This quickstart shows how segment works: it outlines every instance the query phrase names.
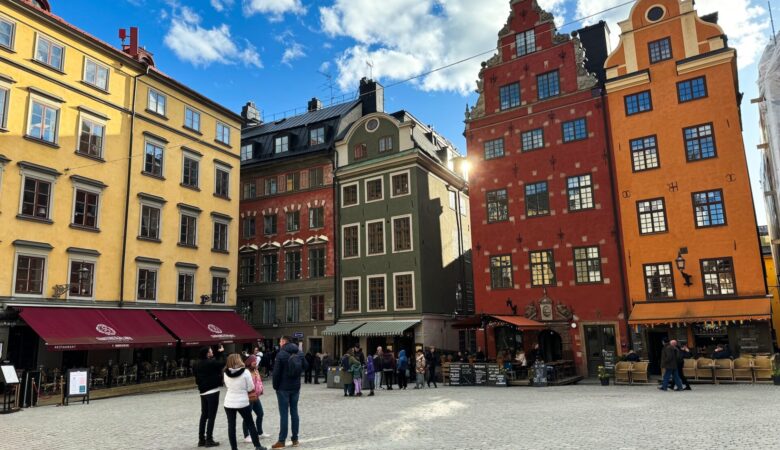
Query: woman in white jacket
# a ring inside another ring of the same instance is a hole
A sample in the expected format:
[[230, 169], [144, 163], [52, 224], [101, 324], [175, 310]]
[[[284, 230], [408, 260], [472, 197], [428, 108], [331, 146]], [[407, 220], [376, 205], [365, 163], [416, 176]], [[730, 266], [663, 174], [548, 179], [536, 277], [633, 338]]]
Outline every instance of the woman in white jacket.
[[255, 425], [252, 420], [250, 404], [250, 396], [257, 398], [254, 388], [254, 383], [239, 354], [232, 354], [228, 356], [223, 378], [227, 390], [223, 405], [226, 412], [228, 423], [228, 436], [232, 450], [238, 450], [236, 434], [236, 415], [240, 414], [244, 421], [248, 425], [251, 438], [256, 450], [268, 450], [260, 444]]

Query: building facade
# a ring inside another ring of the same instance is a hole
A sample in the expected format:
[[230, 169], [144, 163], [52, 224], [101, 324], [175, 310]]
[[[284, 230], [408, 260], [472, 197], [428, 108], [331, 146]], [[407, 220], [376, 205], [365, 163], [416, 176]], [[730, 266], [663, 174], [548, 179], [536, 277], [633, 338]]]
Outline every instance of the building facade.
[[[557, 34], [552, 15], [542, 10], [534, 0], [513, 0], [506, 25], [499, 33], [499, 53], [483, 64], [478, 83], [480, 96], [477, 105], [467, 112], [465, 133], [472, 170], [470, 175], [472, 236], [475, 250], [474, 275], [477, 312], [483, 316], [474, 335], [490, 359], [503, 352], [530, 351], [538, 342], [544, 361], [572, 360], [580, 374], [595, 374], [598, 365], [603, 364], [602, 349], [621, 354], [629, 344], [611, 175], [605, 111], [598, 70], [607, 53], [608, 30], [602, 22], [571, 37]], [[597, 68], [592, 74], [587, 67]], [[516, 319], [532, 319], [532, 323]]]
[[635, 342], [643, 345], [639, 350], [657, 364], [663, 339], [674, 338], [685, 341], [697, 352], [707, 355], [716, 344], [728, 344], [734, 353], [771, 352], [770, 312], [742, 137], [736, 54], [717, 22], [717, 14], [699, 17], [691, 0], [638, 0], [627, 19], [620, 22], [621, 42], [606, 61], [609, 115], [628, 294], [632, 309], [630, 319]]

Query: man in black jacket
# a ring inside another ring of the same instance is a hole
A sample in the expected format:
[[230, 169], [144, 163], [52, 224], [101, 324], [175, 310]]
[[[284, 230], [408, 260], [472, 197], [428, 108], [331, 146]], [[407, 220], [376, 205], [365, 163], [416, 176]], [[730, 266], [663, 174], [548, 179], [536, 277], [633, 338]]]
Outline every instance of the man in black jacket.
[[430, 389], [431, 382], [433, 382], [435, 388], [437, 388], [436, 372], [436, 368], [440, 361], [439, 362], [440, 357], [434, 346], [431, 346], [428, 352], [426, 352], [425, 356], [427, 367], [429, 373], [427, 383], [427, 385]]
[[[273, 387], [276, 393], [280, 417], [280, 429], [278, 441], [270, 448], [274, 449], [284, 448], [288, 431], [288, 410], [291, 421], [291, 438], [293, 447], [298, 447], [299, 429], [298, 401], [301, 387], [301, 372], [307, 371], [308, 365], [305, 358], [300, 353], [297, 345], [289, 341], [289, 337], [283, 336], [280, 340], [280, 348], [273, 366]], [[293, 370], [296, 366], [299, 369]]]
[[196, 383], [200, 394], [201, 404], [201, 413], [199, 425], [199, 438], [198, 447], [215, 447], [220, 444], [212, 439], [215, 419], [219, 405], [219, 390], [222, 385], [223, 376], [222, 372], [225, 366], [224, 357], [224, 349], [221, 344], [215, 356], [211, 347], [203, 347], [199, 353], [199, 360], [194, 371]]
[[312, 372], [314, 368], [314, 356], [310, 350], [305, 354], [305, 359], [307, 363], [307, 367], [304, 378], [304, 383], [308, 384], [312, 383]]
[[662, 349], [661, 360], [661, 367], [664, 371], [662, 385], [658, 388], [661, 390], [666, 391], [669, 383], [672, 378], [678, 390], [682, 391], [683, 387], [678, 372], [678, 357], [677, 340], [672, 340]]

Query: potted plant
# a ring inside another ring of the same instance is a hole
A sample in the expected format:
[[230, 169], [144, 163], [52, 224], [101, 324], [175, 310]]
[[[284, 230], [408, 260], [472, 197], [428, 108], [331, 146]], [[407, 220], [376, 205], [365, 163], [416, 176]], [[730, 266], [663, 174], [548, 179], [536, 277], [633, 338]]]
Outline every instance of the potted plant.
[[606, 368], [603, 366], [598, 366], [598, 377], [600, 381], [602, 386], [607, 386], [609, 385], [610, 375]]
[[780, 386], [780, 365], [776, 363], [773, 364], [772, 372], [772, 376], [774, 385], [779, 386]]

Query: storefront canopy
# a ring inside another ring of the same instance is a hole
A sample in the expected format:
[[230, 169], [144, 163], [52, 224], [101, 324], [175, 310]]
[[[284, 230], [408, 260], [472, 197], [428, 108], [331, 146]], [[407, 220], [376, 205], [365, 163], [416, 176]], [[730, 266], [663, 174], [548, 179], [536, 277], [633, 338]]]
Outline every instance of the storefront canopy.
[[754, 320], [769, 320], [771, 311], [769, 299], [764, 297], [760, 298], [694, 301], [645, 302], [634, 304], [629, 320], [629, 324], [633, 325], [646, 324], [644, 325], [675, 323], [693, 323], [727, 321]]
[[520, 316], [490, 316], [495, 319], [515, 326], [522, 330], [539, 330], [543, 329], [547, 327], [545, 324]]
[[366, 323], [364, 322], [340, 322], [329, 326], [323, 331], [323, 335], [330, 336], [347, 336], [351, 334], [354, 330], [359, 328]]
[[419, 320], [410, 320], [400, 321], [378, 321], [368, 322], [364, 325], [351, 333], [354, 336], [400, 336], [409, 328], [419, 323]]
[[253, 342], [261, 339], [260, 334], [233, 311], [200, 311], [178, 310], [152, 310], [151, 313], [167, 328], [177, 337], [184, 346], [190, 346], [207, 345], [221, 343], [226, 344], [230, 343]]
[[175, 346], [175, 339], [158, 324], [145, 310], [132, 309], [69, 308], [59, 307], [19, 307], [21, 317], [44, 341], [48, 349], [54, 351], [149, 347]]

